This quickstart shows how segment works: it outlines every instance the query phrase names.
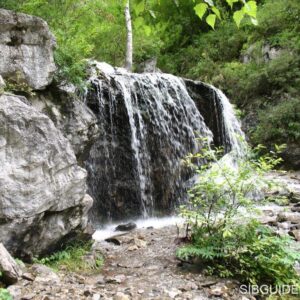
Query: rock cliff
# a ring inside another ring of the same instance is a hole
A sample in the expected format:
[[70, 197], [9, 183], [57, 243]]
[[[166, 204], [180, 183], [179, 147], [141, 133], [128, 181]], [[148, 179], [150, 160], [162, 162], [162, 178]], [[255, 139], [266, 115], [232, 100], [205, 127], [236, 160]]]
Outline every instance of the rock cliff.
[[86, 226], [87, 220], [86, 214], [93, 201], [85, 196], [86, 190], [86, 171], [78, 166], [74, 152], [67, 140], [48, 117], [26, 103], [26, 99], [17, 96], [3, 95], [0, 98], [0, 158], [1, 162], [0, 169], [0, 239], [12, 253], [22, 252], [29, 255], [42, 253], [51, 247], [72, 230]]
[[[88, 221], [88, 212], [94, 200], [86, 193], [86, 184], [87, 172], [79, 166], [75, 155], [80, 156], [89, 140], [96, 133], [97, 127], [93, 119], [93, 114], [76, 98], [75, 94], [61, 88], [50, 87], [55, 69], [53, 54], [55, 41], [45, 22], [39, 18], [23, 14], [17, 14], [0, 8], [0, 57], [0, 76], [1, 80], [0, 89], [0, 240], [12, 254], [26, 259], [49, 252], [60, 246], [63, 242], [77, 234], [84, 232]], [[4, 93], [5, 83], [12, 84], [21, 82], [31, 89], [36, 90], [45, 89], [27, 97]]]
[[0, 9], [0, 73], [4, 79], [14, 82], [23, 83], [35, 90], [41, 90], [51, 83], [56, 68], [54, 63], [53, 54], [53, 49], [55, 46], [55, 41], [54, 37], [49, 30], [47, 23], [41, 19], [36, 17]]

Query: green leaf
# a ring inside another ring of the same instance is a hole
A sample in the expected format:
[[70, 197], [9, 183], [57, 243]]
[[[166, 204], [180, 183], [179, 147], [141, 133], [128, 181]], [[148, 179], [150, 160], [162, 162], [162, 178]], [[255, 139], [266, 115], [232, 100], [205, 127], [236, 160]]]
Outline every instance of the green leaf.
[[214, 7], [211, 8], [215, 15], [220, 19], [221, 19], [221, 16], [220, 12], [218, 8], [214, 6]]
[[226, 0], [229, 6], [232, 8], [234, 3], [238, 2], [240, 0]]
[[233, 18], [237, 26], [239, 27], [241, 22], [245, 15], [243, 8], [242, 10], [239, 10], [234, 13]]
[[156, 15], [154, 11], [153, 10], [149, 10], [149, 14], [150, 14], [152, 18], [156, 19]]
[[145, 9], [145, 5], [144, 1], [141, 1], [141, 2], [134, 6], [134, 10], [137, 16], [141, 14]]
[[179, 6], [178, 0], [173, 0], [173, 1], [176, 6], [176, 7], [180, 7]]
[[232, 232], [229, 230], [227, 229], [223, 231], [223, 236], [224, 238], [231, 237], [232, 236]]
[[207, 24], [209, 25], [214, 29], [216, 19], [216, 15], [214, 14], [209, 14], [207, 18], [206, 19]]
[[143, 17], [139, 17], [135, 19], [134, 22], [134, 26], [137, 28], [139, 28], [143, 26], [144, 22], [144, 21]]
[[145, 24], [144, 28], [146, 36], [150, 36], [150, 35], [152, 31], [150, 26], [146, 25]]
[[244, 8], [244, 12], [248, 15], [254, 18], [256, 18], [257, 10], [257, 6], [256, 1], [248, 1], [247, 3], [246, 1]]
[[207, 11], [208, 5], [204, 3], [201, 3], [197, 5], [194, 8], [194, 9], [197, 15], [200, 19], [202, 19], [206, 11]]

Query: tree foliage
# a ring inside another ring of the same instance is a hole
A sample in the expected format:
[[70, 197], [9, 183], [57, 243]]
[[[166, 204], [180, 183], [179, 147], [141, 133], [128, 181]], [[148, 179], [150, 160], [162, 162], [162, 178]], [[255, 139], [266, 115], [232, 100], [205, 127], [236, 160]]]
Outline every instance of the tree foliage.
[[[260, 115], [269, 113], [269, 107], [286, 103], [290, 107], [296, 103], [291, 99], [299, 99], [300, 69], [300, 2], [293, 0], [260, 0], [255, 2], [250, 0], [206, 0], [130, 0], [133, 23], [134, 63], [133, 70], [137, 69], [138, 65], [148, 59], [157, 57], [158, 66], [162, 71], [211, 83], [222, 89], [238, 107], [254, 114], [258, 111]], [[68, 80], [80, 85], [85, 75], [86, 59], [94, 59], [123, 67], [126, 49], [126, 32], [124, 14], [124, 0], [59, 0], [55, 1], [37, 0], [0, 0], [0, 7], [11, 9], [40, 16], [48, 22], [56, 37], [58, 46], [55, 53], [55, 60], [59, 67], [58, 78]], [[257, 129], [253, 141], [263, 144], [267, 140], [273, 143], [282, 143], [277, 134], [262, 137], [263, 130]], [[266, 46], [273, 51], [281, 51], [281, 55], [269, 61], [263, 53]], [[277, 113], [273, 115], [283, 120], [284, 116], [278, 107]], [[281, 133], [285, 128], [285, 122], [277, 122]], [[289, 123], [298, 122], [299, 114], [294, 117], [289, 113], [292, 118]], [[257, 26], [252, 26], [256, 15], [258, 22]], [[293, 136], [288, 136], [288, 140], [292, 140]]]

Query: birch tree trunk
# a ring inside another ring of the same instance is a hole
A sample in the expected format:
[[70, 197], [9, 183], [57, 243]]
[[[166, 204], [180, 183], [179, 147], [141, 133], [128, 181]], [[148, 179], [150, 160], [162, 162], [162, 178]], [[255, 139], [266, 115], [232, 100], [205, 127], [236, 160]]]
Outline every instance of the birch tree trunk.
[[132, 71], [133, 59], [133, 43], [132, 28], [132, 24], [130, 10], [130, 0], [127, 0], [127, 2], [125, 8], [125, 18], [126, 22], [127, 38], [126, 55], [125, 64], [125, 68], [130, 72]]

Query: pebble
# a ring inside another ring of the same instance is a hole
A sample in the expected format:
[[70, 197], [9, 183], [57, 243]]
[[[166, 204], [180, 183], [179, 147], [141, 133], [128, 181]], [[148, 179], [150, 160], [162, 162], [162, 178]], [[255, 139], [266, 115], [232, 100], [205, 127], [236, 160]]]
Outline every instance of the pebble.
[[116, 300], [130, 300], [130, 297], [127, 295], [121, 292], [118, 292], [114, 297], [113, 299]]
[[23, 279], [30, 281], [34, 281], [35, 279], [35, 277], [30, 273], [23, 273], [22, 276]]
[[94, 294], [92, 300], [100, 300], [101, 299], [101, 295], [99, 294]]

